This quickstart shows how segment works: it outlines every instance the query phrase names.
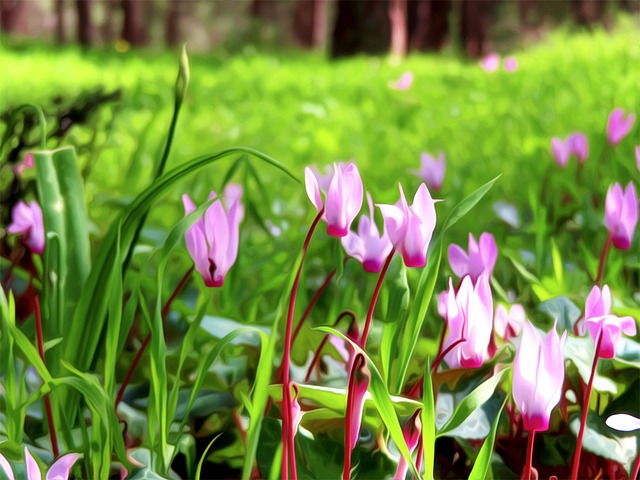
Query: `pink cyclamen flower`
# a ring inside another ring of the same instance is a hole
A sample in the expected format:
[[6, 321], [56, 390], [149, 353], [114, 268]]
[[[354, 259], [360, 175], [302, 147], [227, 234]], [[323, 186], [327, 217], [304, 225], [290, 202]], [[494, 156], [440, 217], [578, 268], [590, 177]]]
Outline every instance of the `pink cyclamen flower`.
[[363, 199], [363, 187], [359, 171], [354, 163], [334, 163], [334, 173], [325, 194], [325, 203], [323, 204], [319, 179], [309, 167], [305, 168], [305, 177], [306, 191], [309, 198], [319, 213], [324, 206], [324, 213], [322, 217], [327, 226], [327, 233], [332, 236], [343, 237], [349, 233], [350, 226], [361, 208]]
[[[242, 189], [239, 185], [229, 184], [225, 189], [222, 202], [219, 198], [208, 207], [203, 217], [198, 220], [185, 234], [187, 248], [195, 264], [196, 269], [202, 276], [207, 286], [212, 287], [221, 287], [229, 269], [235, 262], [237, 257], [239, 240], [239, 225], [244, 216], [244, 209], [240, 201], [242, 194]], [[196, 208], [189, 196], [185, 193], [182, 197], [186, 215], [193, 212]], [[212, 191], [209, 196], [209, 201], [217, 196]]]
[[398, 80], [393, 81], [389, 82], [389, 86], [395, 90], [404, 91], [408, 90], [411, 87], [414, 80], [414, 74], [411, 72], [404, 72]]
[[410, 172], [415, 174], [427, 183], [428, 187], [434, 190], [439, 190], [442, 186], [444, 180], [446, 168], [446, 160], [443, 152], [439, 152], [437, 158], [427, 153], [422, 152], [420, 157], [421, 163], [420, 170], [411, 170]]
[[619, 317], [611, 314], [611, 309], [612, 299], [609, 287], [606, 285], [601, 289], [597, 286], [593, 287], [587, 299], [585, 309], [585, 320], [584, 325], [597, 345], [599, 335], [601, 336], [600, 345], [599, 356], [603, 358], [613, 358], [615, 354], [615, 345], [619, 340], [622, 332], [630, 336], [636, 335], [636, 324], [634, 319], [629, 316]]
[[526, 319], [526, 314], [524, 308], [519, 304], [513, 304], [508, 311], [501, 303], [496, 309], [494, 320], [494, 326], [496, 334], [505, 341], [511, 341], [511, 339], [515, 338], [520, 334], [522, 326]]
[[478, 243], [470, 232], [469, 234], [468, 249], [468, 253], [459, 246], [455, 244], [451, 244], [448, 249], [449, 262], [454, 273], [460, 278], [469, 275], [473, 282], [477, 281], [481, 274], [486, 271], [490, 277], [495, 265], [498, 253], [496, 242], [492, 234], [484, 232], [480, 235]]
[[610, 114], [608, 118], [607, 129], [607, 135], [608, 141], [611, 146], [616, 146], [630, 131], [633, 125], [635, 119], [635, 115], [631, 113], [625, 119], [623, 109], [619, 108], [615, 108]]
[[500, 56], [496, 53], [489, 53], [480, 61], [480, 65], [482, 69], [489, 73], [494, 72], [499, 68], [500, 64]]
[[551, 414], [561, 397], [565, 372], [564, 360], [562, 350], [566, 337], [566, 330], [560, 339], [555, 327], [543, 338], [527, 319], [523, 325], [523, 331], [521, 341], [516, 353], [513, 368], [512, 390], [513, 398], [522, 416], [525, 429], [529, 431], [544, 431], [548, 429]]
[[[443, 344], [442, 351], [449, 350], [444, 359], [450, 368], [477, 368], [481, 366], [487, 353], [492, 333], [493, 317], [493, 302], [488, 273], [483, 273], [474, 285], [470, 276], [465, 276], [456, 294], [452, 279], [449, 279], [449, 289], [447, 297], [447, 307], [446, 318], [448, 326], [448, 334]], [[460, 340], [464, 340], [451, 348], [452, 344]]]
[[23, 161], [16, 165], [15, 165], [13, 169], [15, 174], [20, 176], [28, 169], [34, 168], [34, 162], [32, 153], [27, 153]]
[[[67, 480], [69, 476], [72, 465], [76, 462], [80, 455], [76, 453], [70, 453], [59, 458], [49, 469], [46, 474], [46, 480]], [[42, 480], [42, 474], [38, 465], [25, 445], [24, 450], [27, 480]], [[0, 452], [0, 468], [8, 478], [10, 480], [14, 480], [14, 475], [11, 466], [4, 456]]]
[[518, 61], [515, 57], [511, 56], [505, 58], [503, 62], [504, 70], [509, 73], [511, 73], [515, 72], [518, 68]]
[[564, 141], [558, 137], [553, 137], [551, 141], [551, 150], [554, 158], [557, 164], [562, 168], [566, 167], [568, 163], [569, 158], [571, 154], [571, 150], [568, 142]]
[[613, 244], [616, 248], [624, 250], [628, 249], [631, 244], [638, 221], [638, 199], [634, 185], [630, 182], [623, 191], [620, 184], [617, 181], [614, 185], [609, 187], [606, 197], [605, 204], [605, 224], [612, 237]]
[[635, 148], [636, 164], [639, 171], [640, 171], [640, 146], [636, 146]]
[[415, 194], [412, 206], [408, 205], [401, 185], [399, 185], [400, 193], [400, 201], [395, 205], [378, 205], [382, 213], [384, 220], [385, 229], [392, 243], [402, 256], [406, 267], [423, 267], [426, 263], [426, 254], [436, 224], [435, 200], [433, 200], [426, 185], [422, 183]]
[[567, 138], [567, 142], [569, 146], [570, 152], [575, 155], [580, 163], [584, 163], [588, 157], [589, 152], [588, 141], [587, 137], [582, 133], [578, 132], [574, 132]]
[[391, 243], [386, 233], [380, 234], [375, 222], [373, 204], [371, 196], [367, 192], [367, 199], [369, 207], [370, 216], [362, 215], [358, 225], [358, 233], [351, 231], [346, 236], [341, 238], [342, 244], [347, 254], [362, 263], [365, 271], [374, 273], [379, 272], [385, 260], [391, 251], [392, 247]]
[[36, 201], [30, 201], [28, 205], [23, 201], [19, 201], [13, 208], [12, 213], [12, 222], [7, 228], [7, 232], [11, 234], [23, 234], [23, 241], [32, 252], [39, 254], [43, 253], [45, 245], [45, 233], [42, 210]]

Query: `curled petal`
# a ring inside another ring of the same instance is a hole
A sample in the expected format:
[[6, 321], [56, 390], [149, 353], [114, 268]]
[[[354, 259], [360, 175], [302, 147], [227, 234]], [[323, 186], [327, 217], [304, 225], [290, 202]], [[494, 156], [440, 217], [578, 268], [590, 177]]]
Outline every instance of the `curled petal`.
[[69, 476], [70, 471], [74, 464], [76, 462], [80, 455], [76, 453], [71, 453], [63, 456], [56, 461], [50, 468], [46, 475], [46, 480], [67, 480]]
[[0, 452], [0, 468], [2, 469], [9, 480], [15, 480], [11, 466], [5, 457]]

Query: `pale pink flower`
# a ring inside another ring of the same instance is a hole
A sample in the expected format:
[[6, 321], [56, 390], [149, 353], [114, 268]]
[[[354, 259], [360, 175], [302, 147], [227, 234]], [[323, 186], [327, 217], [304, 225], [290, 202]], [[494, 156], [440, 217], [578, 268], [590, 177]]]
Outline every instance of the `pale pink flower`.
[[635, 149], [635, 153], [637, 169], [640, 171], [640, 146], [636, 146]]
[[508, 311], [501, 303], [496, 309], [494, 320], [494, 326], [496, 334], [505, 341], [510, 341], [515, 338], [520, 334], [522, 326], [526, 320], [526, 314], [524, 308], [519, 304], [513, 304]]
[[415, 174], [427, 183], [430, 189], [435, 190], [439, 190], [442, 186], [444, 180], [446, 168], [446, 160], [443, 152], [439, 152], [437, 158], [427, 153], [423, 152], [420, 157], [421, 165], [419, 170], [410, 170], [410, 172]]
[[319, 213], [324, 207], [323, 220], [327, 226], [327, 233], [332, 236], [343, 237], [347, 235], [351, 224], [360, 210], [363, 199], [363, 187], [359, 171], [354, 163], [341, 164], [334, 164], [334, 174], [325, 193], [325, 201], [323, 205], [319, 180], [310, 168], [305, 168], [305, 180], [307, 195]]
[[[80, 455], [76, 453], [70, 453], [61, 457], [53, 463], [46, 473], [45, 480], [67, 480], [69, 476], [72, 465], [76, 462]], [[25, 461], [27, 480], [42, 480], [42, 474], [37, 463], [25, 445], [24, 450]], [[14, 480], [14, 475], [11, 466], [4, 456], [0, 452], [0, 468], [10, 480]]]
[[470, 276], [464, 277], [457, 292], [454, 288], [452, 279], [449, 280], [449, 289], [447, 297], [447, 309], [446, 318], [448, 326], [448, 333], [441, 350], [446, 351], [456, 342], [463, 339], [445, 355], [444, 359], [450, 368], [477, 368], [481, 366], [487, 354], [492, 333], [493, 321], [493, 302], [488, 273], [484, 272], [474, 285]]
[[527, 319], [523, 325], [523, 331], [521, 341], [517, 351], [513, 366], [512, 393], [514, 401], [522, 416], [524, 428], [529, 431], [544, 431], [548, 429], [552, 411], [561, 398], [565, 372], [564, 360], [562, 350], [566, 337], [566, 330], [560, 339], [555, 325], [547, 335], [543, 338]]
[[33, 155], [31, 153], [27, 153], [23, 161], [13, 167], [14, 173], [19, 176], [23, 174], [28, 169], [33, 169], [34, 165]]
[[[196, 269], [202, 276], [207, 286], [212, 287], [221, 287], [228, 271], [235, 262], [237, 257], [239, 241], [239, 225], [244, 216], [244, 209], [240, 201], [242, 194], [242, 187], [235, 184], [229, 184], [225, 189], [223, 197], [224, 202], [218, 199], [208, 207], [203, 217], [198, 220], [185, 234], [187, 248], [194, 262]], [[185, 193], [182, 197], [186, 215], [193, 212], [196, 208], [189, 196]], [[209, 201], [217, 196], [212, 191], [209, 196]]]
[[497, 246], [493, 235], [485, 232], [480, 235], [478, 243], [470, 232], [469, 234], [468, 247], [468, 253], [459, 246], [455, 244], [451, 244], [448, 249], [448, 258], [452, 269], [459, 279], [467, 275], [471, 276], [472, 281], [475, 282], [483, 272], [487, 272], [490, 277], [494, 268], [498, 254]]
[[401, 184], [400, 187], [400, 201], [395, 205], [378, 205], [384, 218], [385, 230], [394, 246], [402, 256], [406, 267], [423, 267], [426, 263], [426, 254], [435, 226], [436, 221], [435, 202], [432, 198], [426, 185], [422, 183], [415, 194], [412, 206], [408, 205]]
[[608, 118], [607, 129], [607, 137], [610, 145], [615, 146], [629, 133], [635, 120], [635, 115], [631, 113], [625, 118], [623, 109], [619, 108], [615, 108], [610, 114]]
[[503, 63], [504, 69], [506, 72], [511, 73], [515, 72], [518, 68], [518, 60], [513, 56], [509, 56], [504, 59]]
[[616, 248], [624, 250], [629, 249], [632, 242], [635, 231], [638, 221], [638, 199], [634, 185], [630, 182], [623, 192], [621, 185], [617, 181], [614, 185], [609, 187], [605, 201], [605, 224], [612, 237], [613, 243]]
[[634, 319], [629, 316], [619, 317], [611, 313], [611, 309], [612, 299], [609, 287], [606, 285], [601, 289], [597, 286], [593, 287], [587, 299], [585, 309], [585, 320], [584, 325], [597, 345], [598, 337], [601, 337], [600, 344], [599, 356], [603, 358], [613, 358], [615, 354], [615, 347], [620, 338], [622, 332], [630, 336], [636, 335], [636, 324]]
[[45, 231], [42, 210], [36, 201], [30, 201], [28, 205], [24, 201], [20, 201], [12, 208], [12, 221], [7, 228], [7, 232], [11, 234], [19, 234], [23, 235], [23, 242], [33, 253], [42, 254], [45, 246]]
[[389, 84], [390, 87], [396, 90], [402, 91], [406, 91], [412, 86], [414, 79], [414, 73], [407, 71], [402, 74], [398, 80], [392, 81]]
[[480, 65], [483, 70], [490, 73], [495, 72], [499, 68], [500, 64], [500, 56], [496, 53], [489, 53], [480, 61]]
[[379, 272], [384, 262], [391, 251], [392, 245], [386, 233], [380, 234], [375, 221], [373, 203], [370, 194], [367, 194], [370, 216], [362, 215], [358, 225], [358, 233], [351, 231], [346, 236], [341, 238], [342, 245], [348, 255], [358, 260], [364, 267], [365, 271], [374, 273]]

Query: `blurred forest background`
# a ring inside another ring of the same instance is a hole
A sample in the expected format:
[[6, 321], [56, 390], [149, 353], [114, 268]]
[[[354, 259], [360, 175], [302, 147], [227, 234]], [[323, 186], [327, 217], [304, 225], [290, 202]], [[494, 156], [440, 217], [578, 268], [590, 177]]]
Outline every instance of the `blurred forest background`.
[[188, 41], [190, 50], [203, 52], [223, 48], [232, 53], [250, 45], [262, 49], [309, 49], [326, 51], [332, 58], [362, 53], [403, 55], [412, 51], [440, 51], [449, 49], [475, 59], [491, 51], [503, 51], [525, 46], [542, 38], [553, 27], [568, 25], [572, 28], [600, 26], [610, 28], [619, 11], [639, 12], [640, 2], [635, 0], [247, 0], [0, 0], [0, 19], [5, 42], [8, 34], [12, 39], [56, 42], [60, 44], [78, 43], [84, 46], [108, 47], [124, 53], [132, 48], [167, 49]]

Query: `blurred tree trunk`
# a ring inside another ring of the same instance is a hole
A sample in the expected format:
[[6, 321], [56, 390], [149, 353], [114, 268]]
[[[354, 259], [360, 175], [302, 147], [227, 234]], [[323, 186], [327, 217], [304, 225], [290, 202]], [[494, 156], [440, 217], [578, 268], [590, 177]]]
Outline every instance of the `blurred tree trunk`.
[[383, 53], [388, 52], [390, 41], [390, 24], [388, 16], [388, 2], [384, 0], [337, 0], [336, 5], [336, 18], [332, 35], [331, 56], [335, 58], [360, 53]]
[[327, 10], [327, 4], [326, 0], [298, 0], [294, 14], [294, 20], [293, 29], [295, 37], [299, 44], [308, 48], [314, 48], [323, 44], [326, 38]]
[[64, 43], [65, 39], [64, 18], [64, 0], [55, 0], [56, 24], [56, 43], [60, 44]]
[[251, 15], [256, 18], [264, 20], [274, 20], [276, 16], [276, 4], [277, 0], [253, 0], [251, 7]]
[[487, 38], [489, 10], [489, 4], [487, 0], [463, 0], [461, 5], [460, 28], [460, 37], [465, 53], [471, 58], [477, 58], [482, 56], [485, 52]]
[[0, 29], [5, 33], [15, 32], [17, 29], [20, 12], [23, 6], [19, 0], [0, 0]]
[[92, 28], [90, 14], [90, 0], [76, 0], [77, 22], [78, 27], [77, 32], [78, 41], [81, 45], [86, 46], [90, 45], [92, 38]]
[[406, 54], [407, 50], [408, 37], [407, 28], [407, 0], [389, 0], [389, 17], [391, 25], [391, 46], [390, 50], [392, 55], [402, 57]]
[[139, 7], [141, 6], [141, 2], [137, 0], [121, 0], [120, 4], [123, 12], [123, 20], [121, 38], [133, 46], [140, 44], [140, 39], [138, 22], [139, 14]]
[[410, 43], [410, 48], [422, 51], [440, 51], [446, 43], [449, 36], [449, 16], [451, 12], [451, 0], [410, 0], [408, 6], [408, 24]]
[[117, 39], [116, 35], [113, 24], [114, 24], [114, 10], [118, 9], [113, 4], [118, 0], [102, 0], [103, 7], [105, 14], [104, 20], [99, 28], [102, 41], [107, 44], [111, 44]]
[[181, 0], [169, 0], [169, 6], [166, 18], [165, 29], [165, 35], [166, 41], [169, 46], [174, 46], [180, 43], [181, 37], [179, 25], [182, 12], [181, 9]]
[[603, 21], [606, 8], [606, 0], [575, 0], [571, 3], [575, 18], [578, 24], [586, 26], [591, 25], [594, 23]]

